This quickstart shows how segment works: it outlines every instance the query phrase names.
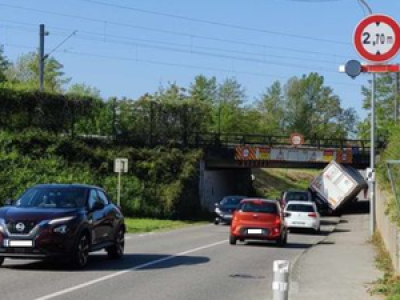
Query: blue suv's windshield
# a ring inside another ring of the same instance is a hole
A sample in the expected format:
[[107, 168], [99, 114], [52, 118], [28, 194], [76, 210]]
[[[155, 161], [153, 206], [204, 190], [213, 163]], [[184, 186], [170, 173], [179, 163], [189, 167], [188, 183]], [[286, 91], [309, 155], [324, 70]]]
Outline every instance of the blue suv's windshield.
[[19, 207], [34, 208], [76, 208], [84, 206], [87, 193], [87, 190], [83, 188], [31, 188], [24, 193], [15, 203], [15, 206]]
[[240, 203], [243, 198], [244, 200], [244, 197], [224, 197], [222, 201], [221, 200], [220, 205], [225, 206], [238, 206]]

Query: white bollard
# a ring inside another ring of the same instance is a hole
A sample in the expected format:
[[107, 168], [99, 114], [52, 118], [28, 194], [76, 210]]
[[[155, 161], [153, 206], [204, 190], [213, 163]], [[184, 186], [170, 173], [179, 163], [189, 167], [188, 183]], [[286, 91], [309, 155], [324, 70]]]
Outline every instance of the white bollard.
[[273, 300], [288, 300], [289, 284], [289, 269], [290, 265], [289, 261], [281, 260], [275, 260], [273, 266], [273, 271], [274, 273], [272, 286], [273, 292]]

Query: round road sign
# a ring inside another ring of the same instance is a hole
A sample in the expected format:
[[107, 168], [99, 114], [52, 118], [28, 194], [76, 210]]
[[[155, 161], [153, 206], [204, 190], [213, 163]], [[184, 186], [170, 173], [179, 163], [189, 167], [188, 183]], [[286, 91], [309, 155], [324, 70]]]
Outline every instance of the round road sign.
[[293, 133], [292, 135], [291, 133], [290, 141], [291, 139], [291, 144], [294, 146], [299, 146], [303, 144], [304, 143], [304, 139], [303, 135], [302, 135], [298, 133]]
[[347, 62], [345, 66], [345, 71], [347, 74], [348, 75], [354, 79], [355, 77], [359, 76], [362, 71], [362, 66], [360, 62], [356, 60], [351, 60]]
[[379, 14], [374, 14], [363, 19], [356, 27], [353, 37], [353, 43], [359, 55], [366, 60], [373, 63], [383, 63], [388, 61], [394, 57], [398, 52], [400, 48], [400, 28], [397, 22], [392, 18], [388, 16]]

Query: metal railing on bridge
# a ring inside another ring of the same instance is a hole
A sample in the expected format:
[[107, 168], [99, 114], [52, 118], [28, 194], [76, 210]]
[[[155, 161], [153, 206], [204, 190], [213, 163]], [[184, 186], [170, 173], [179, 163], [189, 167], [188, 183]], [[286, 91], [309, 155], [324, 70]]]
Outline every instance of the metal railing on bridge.
[[[289, 136], [276, 136], [257, 134], [245, 134], [223, 133], [221, 134], [209, 132], [203, 132], [199, 133], [195, 133], [188, 142], [189, 145], [200, 147], [216, 147], [231, 148], [240, 145], [245, 145], [277, 147], [292, 147]], [[298, 148], [308, 148], [323, 149], [332, 148], [336, 149], [357, 148], [364, 152], [369, 152], [370, 148], [370, 140], [350, 139], [328, 139], [313, 137], [312, 138], [306, 137], [303, 144]], [[382, 148], [383, 144], [378, 144], [378, 148]]]
[[[79, 138], [90, 140], [106, 140], [116, 142], [122, 144], [132, 145], [140, 147], [170, 146], [180, 148], [201, 148], [205, 149], [214, 148], [234, 148], [237, 146], [243, 145], [273, 147], [292, 147], [289, 136], [281, 136], [258, 134], [228, 133], [202, 132], [194, 132], [190, 133], [186, 132], [174, 135], [152, 136], [146, 135], [133, 137], [128, 135], [106, 136], [92, 136], [94, 135], [79, 136]], [[359, 151], [365, 153], [370, 151], [370, 141], [357, 139], [330, 139], [315, 137], [304, 137], [304, 143], [297, 148], [330, 149], [359, 149]], [[384, 143], [378, 141], [377, 146], [378, 149], [384, 148]]]

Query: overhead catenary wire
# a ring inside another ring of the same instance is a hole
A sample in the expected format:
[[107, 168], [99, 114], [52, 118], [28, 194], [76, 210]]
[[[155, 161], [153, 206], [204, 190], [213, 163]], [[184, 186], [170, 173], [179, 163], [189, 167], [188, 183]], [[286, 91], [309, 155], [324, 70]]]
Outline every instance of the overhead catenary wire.
[[77, 30], [74, 31], [67, 37], [61, 42], [53, 49], [48, 53], [44, 56], [47, 57], [51, 55], [51, 54], [57, 50], [66, 42], [79, 31]]
[[[170, 66], [180, 67], [192, 69], [206, 69], [216, 71], [238, 74], [242, 74], [255, 76], [260, 77], [266, 77], [287, 79], [287, 77], [282, 76], [263, 73], [250, 72], [237, 70], [222, 69], [209, 67], [206, 67], [195, 65], [180, 64], [160, 61], [137, 58], [133, 58], [114, 56], [100, 55], [91, 53], [87, 53], [72, 51], [66, 51], [63, 53], [67, 54], [80, 55], [84, 56], [101, 58], [110, 59], [114, 59], [124, 61], [133, 61], [146, 63], [150, 64]], [[331, 82], [335, 84], [351, 86], [357, 86], [362, 87], [358, 84], [345, 83]]]
[[[108, 39], [113, 39], [117, 41], [128, 41], [149, 43], [154, 44], [174, 46], [187, 48], [191, 49], [191, 50], [195, 48], [203, 50], [210, 50], [214, 51], [232, 53], [255, 56], [264, 57], [285, 59], [303, 61], [309, 61], [325, 63], [329, 63], [336, 64], [338, 61], [323, 59], [311, 58], [290, 56], [286, 55], [279, 55], [268, 53], [263, 52], [263, 53], [258, 52], [246, 51], [235, 50], [224, 48], [206, 46], [196, 45], [192, 42], [193, 43], [180, 43], [168, 42], [160, 40], [155, 40], [139, 38], [134, 38], [126, 36], [108, 34], [105, 36], [101, 33], [79, 30], [80, 36], [83, 37], [98, 37], [99, 41], [101, 39], [105, 41]], [[35, 28], [35, 29], [29, 29], [25, 30], [31, 32], [36, 32], [37, 24], [11, 21], [3, 19], [0, 19], [0, 21], [9, 22], [13, 24], [21, 24]], [[52, 27], [48, 27], [50, 31], [70, 32], [69, 28]], [[21, 27], [13, 27], [18, 29]]]
[[[75, 56], [81, 56], [91, 58], [112, 60], [121, 61], [126, 61], [149, 64], [152, 65], [166, 66], [198, 70], [203, 70], [233, 74], [245, 75], [264, 78], [267, 77], [271, 78], [287, 80], [288, 76], [279, 75], [275, 73], [276, 74], [271, 74], [258, 72], [254, 72], [239, 70], [235, 70], [224, 68], [220, 68], [210, 67], [202, 65], [195, 65], [181, 64], [169, 62], [153, 60], [144, 59], [136, 57], [135, 58], [129, 57], [124, 57], [113, 55], [107, 55], [74, 51], [69, 50], [62, 51], [58, 50], [57, 53]], [[10, 43], [3, 44], [8, 47], [20, 48], [25, 49], [32, 49], [32, 47], [27, 45], [23, 45]], [[340, 82], [330, 82], [330, 84], [342, 85], [347, 86], [356, 86], [361, 88], [361, 84], [346, 83]]]
[[89, 3], [110, 7], [126, 10], [132, 11], [145, 14], [149, 14], [159, 16], [193, 22], [211, 25], [246, 31], [257, 32], [266, 34], [275, 35], [306, 40], [322, 42], [327, 43], [332, 43], [338, 45], [352, 45], [350, 43], [343, 41], [320, 38], [310, 36], [281, 32], [262, 29], [251, 27], [244, 26], [230, 23], [226, 23], [215, 21], [190, 17], [157, 11], [145, 9], [124, 5], [107, 2], [96, 0], [80, 0], [78, 1]]
[[[37, 12], [38, 13], [48, 14], [67, 18], [71, 18], [79, 20], [100, 23], [105, 26], [110, 25], [123, 27], [146, 31], [151, 32], [167, 34], [171, 35], [180, 36], [192, 39], [194, 38], [198, 39], [232, 44], [239, 45], [257, 47], [263, 49], [272, 49], [284, 51], [289, 52], [306, 54], [311, 55], [322, 55], [337, 58], [348, 58], [348, 56], [329, 53], [317, 51], [297, 49], [285, 47], [274, 46], [257, 43], [253, 43], [234, 40], [215, 37], [180, 32], [168, 30], [137, 25], [128, 24], [124, 23], [108, 21], [102, 19], [98, 19], [73, 15], [69, 14], [61, 13], [30, 8], [0, 3], [0, 6], [3, 6], [18, 9]], [[69, 28], [68, 30], [70, 31], [73, 29]], [[8, 21], [11, 22], [16, 22], [14, 21]]]
[[287, 60], [283, 61], [274, 61], [241, 56], [236, 56], [217, 53], [210, 52], [200, 51], [193, 49], [182, 49], [166, 46], [155, 45], [151, 45], [141, 42], [125, 42], [114, 40], [110, 38], [105, 40], [102, 38], [96, 38], [76, 36], [75, 39], [99, 42], [99, 43], [116, 44], [128, 46], [137, 46], [141, 48], [152, 49], [166, 51], [170, 52], [191, 54], [195, 55], [218, 58], [240, 61], [256, 63], [270, 65], [274, 65], [280, 67], [287, 67], [301, 69], [309, 69], [333, 73], [337, 73], [337, 71], [332, 68], [327, 68], [323, 66], [311, 65], [303, 65], [291, 63], [287, 62]]
[[[296, 53], [299, 53], [313, 55], [321, 55], [333, 57], [338, 58], [348, 58], [348, 56], [341, 55], [330, 53], [309, 50], [305, 50], [285, 47], [274, 46], [257, 43], [253, 43], [221, 38], [181, 32], [149, 27], [118, 22], [109, 21], [102, 19], [93, 18], [80, 16], [57, 12], [19, 6], [1, 3], [0, 2], [0, 6], [8, 7], [10, 8], [28, 11], [57, 16], [92, 22], [99, 23], [106, 27], [111, 25], [140, 30], [151, 32], [167, 34], [171, 35], [180, 36], [192, 39], [194, 38], [204, 40], [247, 46], [251, 46], [256, 47], [263, 49], [272, 49]], [[72, 30], [71, 28], [68, 30]]]
[[[199, 36], [188, 33], [170, 31], [153, 28], [146, 28], [146, 27], [103, 20], [60, 13], [22, 7], [18, 7], [18, 9], [32, 10], [37, 12], [53, 14], [59, 15], [71, 18], [75, 18], [95, 22], [102, 22], [105, 28], [103, 38], [105, 42], [107, 40], [106, 35], [109, 38], [117, 38], [124, 39], [128, 37], [124, 37], [106, 34], [107, 25], [127, 26], [128, 27], [144, 30], [148, 30], [184, 36], [192, 38], [206, 39], [230, 43], [236, 43], [238, 44], [255, 46], [265, 48], [269, 48], [269, 45], [250, 43], [204, 36]], [[278, 49], [301, 53], [301, 52], [310, 53], [310, 51], [277, 47], [270, 47], [273, 49]], [[314, 54], [325, 55], [335, 57], [346, 57], [344, 56], [340, 56], [335, 54], [319, 52], [311, 52], [311, 54], [316, 53]], [[262, 54], [257, 54], [244, 51], [229, 51], [232, 53], [237, 53], [249, 55], [264, 55]], [[214, 47], [204, 47], [196, 45], [200, 49], [205, 49], [219, 51], [223, 51], [225, 50]], [[331, 70], [320, 68], [322, 67], [298, 65], [299, 68], [311, 68], [315, 67], [327, 72], [331, 71]], [[209, 55], [211, 54], [198, 51], [197, 55]], [[136, 46], [143, 47], [149, 47], [151, 46], [136, 43]], [[236, 57], [224, 55], [226, 59], [236, 59]], [[265, 63], [265, 61], [255, 60], [253, 59], [254, 62], [261, 63]], [[180, 49], [167, 49], [173, 51], [183, 51]], [[284, 56], [274, 56], [281, 58], [289, 58]], [[239, 57], [239, 60], [249, 59], [247, 58]], [[148, 40], [143, 42], [147, 42], [151, 43], [156, 42]], [[219, 55], [219, 57], [223, 57], [219, 54], [212, 53], [211, 55]], [[95, 33], [89, 32], [85, 32], [90, 35]], [[287, 66], [293, 67], [293, 64], [288, 64]], [[18, 6], [12, 5], [14, 9]], [[158, 43], [166, 43], [164, 42], [158, 41]], [[180, 45], [178, 46], [188, 47], [184, 45]], [[100, 36], [98, 33], [94, 36]], [[322, 62], [322, 60], [313, 60]], [[292, 58], [293, 59], [300, 59], [298, 58]], [[309, 59], [311, 62], [313, 59]], [[11, 5], [5, 4], [7, 6]]]
[[[100, 33], [85, 31], [80, 30], [77, 39], [85, 40], [89, 40], [102, 41], [110, 43], [112, 40], [115, 44], [126, 45], [130, 45], [125, 42], [136, 42], [170, 46], [181, 47], [186, 49], [191, 52], [195, 49], [207, 50], [228, 53], [240, 54], [244, 55], [255, 56], [266, 58], [275, 58], [287, 60], [292, 60], [312, 62], [316, 62], [332, 64], [337, 64], [337, 61], [323, 59], [313, 58], [298, 57], [283, 55], [278, 55], [269, 53], [265, 53], [235, 50], [223, 48], [213, 47], [190, 44], [186, 44], [147, 39], [137, 38], [133, 38], [125, 36], [113, 35], [108, 34], [106, 39], [104, 35]], [[37, 24], [20, 23], [26, 26], [31, 26], [36, 28]], [[69, 29], [62, 29], [61, 32], [69, 32]], [[34, 32], [37, 29], [31, 30], [30, 29], [25, 31]], [[77, 29], [73, 32], [76, 33], [69, 36], [76, 35]], [[17, 29], [25, 30], [19, 27], [14, 27]], [[51, 32], [52, 27], [48, 27]], [[18, 24], [20, 22], [11, 22]], [[4, 19], [0, 19], [0, 21], [4, 21]]]

